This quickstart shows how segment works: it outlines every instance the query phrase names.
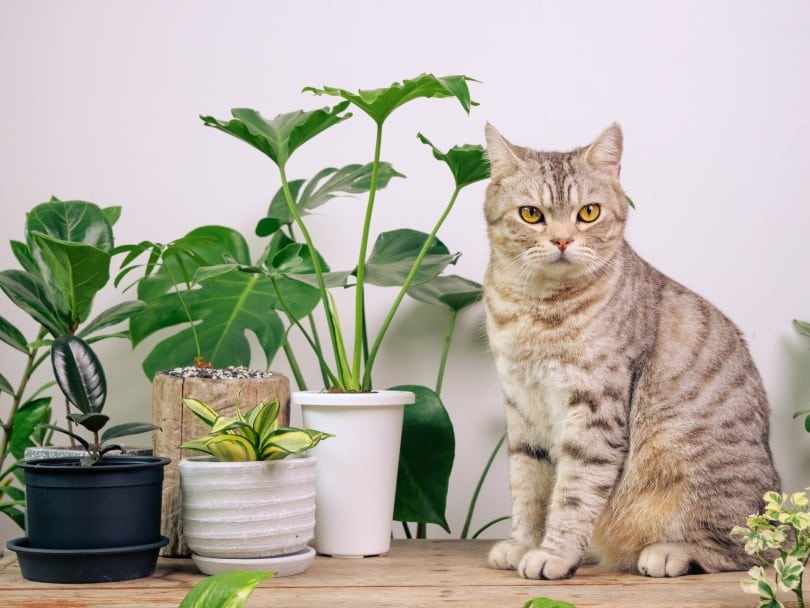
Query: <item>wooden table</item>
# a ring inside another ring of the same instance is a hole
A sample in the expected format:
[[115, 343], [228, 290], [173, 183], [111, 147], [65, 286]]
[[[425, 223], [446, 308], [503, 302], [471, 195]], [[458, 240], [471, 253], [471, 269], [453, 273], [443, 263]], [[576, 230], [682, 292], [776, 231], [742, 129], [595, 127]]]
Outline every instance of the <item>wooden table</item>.
[[[531, 598], [547, 597], [572, 603], [578, 608], [594, 607], [619, 608], [752, 608], [756, 606], [756, 598], [741, 591], [740, 582], [746, 574], [737, 572], [666, 579], [652, 579], [634, 575], [612, 573], [592, 567], [583, 567], [570, 580], [555, 582], [522, 580], [516, 573], [490, 570], [484, 561], [491, 541], [425, 540], [394, 540], [389, 556], [363, 559], [345, 559], [318, 557], [306, 572], [297, 576], [276, 578], [263, 582], [250, 598], [248, 608], [284, 607], [289, 608], [327, 607], [334, 608], [456, 606], [467, 608], [486, 607], [520, 608]], [[4, 608], [176, 608], [189, 589], [203, 577], [189, 560], [161, 558], [154, 576], [116, 583], [74, 585], [35, 583], [22, 579], [14, 554], [10, 552], [0, 560], [0, 605]]]

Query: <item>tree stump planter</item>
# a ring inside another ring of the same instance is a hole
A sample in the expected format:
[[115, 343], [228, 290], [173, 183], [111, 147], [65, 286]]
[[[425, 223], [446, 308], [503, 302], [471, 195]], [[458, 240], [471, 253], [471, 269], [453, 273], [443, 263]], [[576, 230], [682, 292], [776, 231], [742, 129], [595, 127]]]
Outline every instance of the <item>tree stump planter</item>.
[[166, 469], [163, 490], [162, 534], [169, 538], [169, 543], [161, 550], [161, 555], [168, 557], [188, 557], [191, 553], [183, 538], [180, 478], [178, 464], [182, 458], [189, 456], [199, 456], [199, 452], [181, 450], [177, 447], [184, 442], [200, 437], [208, 432], [208, 427], [182, 405], [182, 398], [193, 398], [204, 402], [223, 415], [234, 416], [236, 398], [241, 389], [240, 410], [245, 411], [261, 401], [278, 399], [280, 403], [279, 421], [281, 425], [289, 425], [290, 385], [286, 376], [268, 371], [259, 371], [233, 367], [222, 369], [178, 368], [157, 374], [153, 383], [153, 423], [162, 427], [163, 431], [154, 434], [154, 455], [171, 458], [172, 462]]

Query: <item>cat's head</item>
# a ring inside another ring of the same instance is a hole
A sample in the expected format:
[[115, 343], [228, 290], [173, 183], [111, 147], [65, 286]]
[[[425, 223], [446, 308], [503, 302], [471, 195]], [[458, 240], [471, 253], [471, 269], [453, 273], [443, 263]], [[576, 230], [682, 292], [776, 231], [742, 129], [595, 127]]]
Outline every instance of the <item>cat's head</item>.
[[491, 180], [486, 192], [485, 215], [494, 259], [500, 261], [502, 270], [516, 273], [515, 278], [530, 281], [565, 281], [595, 275], [604, 269], [621, 243], [628, 210], [628, 202], [619, 182], [622, 147], [622, 131], [615, 122], [602, 132], [590, 145], [567, 152], [542, 152], [510, 144], [491, 124], [486, 127], [487, 153], [491, 167]]

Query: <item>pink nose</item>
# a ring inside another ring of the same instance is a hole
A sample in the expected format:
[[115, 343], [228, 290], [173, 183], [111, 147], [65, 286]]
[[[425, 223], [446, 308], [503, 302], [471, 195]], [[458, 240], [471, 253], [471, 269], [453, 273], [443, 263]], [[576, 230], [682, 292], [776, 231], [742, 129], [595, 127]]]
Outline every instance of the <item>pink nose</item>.
[[561, 239], [552, 239], [552, 242], [558, 247], [560, 251], [565, 251], [573, 239], [559, 238]]

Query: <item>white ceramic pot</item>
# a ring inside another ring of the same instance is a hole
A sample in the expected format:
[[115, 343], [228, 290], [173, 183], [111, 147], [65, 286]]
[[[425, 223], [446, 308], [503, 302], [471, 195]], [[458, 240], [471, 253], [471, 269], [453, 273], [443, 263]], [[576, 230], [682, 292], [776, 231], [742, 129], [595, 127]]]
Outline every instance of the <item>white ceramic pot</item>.
[[404, 405], [415, 402], [414, 394], [406, 391], [379, 391], [368, 393], [339, 393], [301, 391], [291, 394], [291, 403], [301, 406], [304, 426], [335, 435], [310, 450], [318, 458], [316, 526], [314, 545], [318, 553], [338, 557], [358, 557], [380, 555], [389, 552], [404, 409]]
[[179, 463], [182, 497], [182, 521], [185, 540], [192, 552], [200, 556], [218, 558], [260, 558], [291, 554], [304, 550], [312, 539], [315, 520], [315, 457], [289, 457], [282, 460], [250, 462], [218, 462], [206, 456], [183, 459]]

